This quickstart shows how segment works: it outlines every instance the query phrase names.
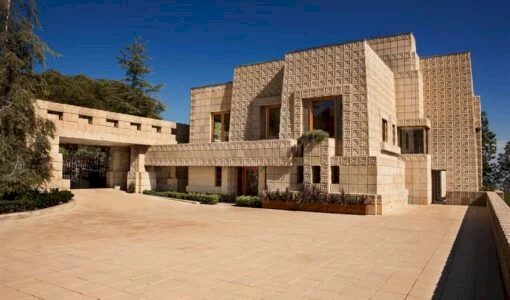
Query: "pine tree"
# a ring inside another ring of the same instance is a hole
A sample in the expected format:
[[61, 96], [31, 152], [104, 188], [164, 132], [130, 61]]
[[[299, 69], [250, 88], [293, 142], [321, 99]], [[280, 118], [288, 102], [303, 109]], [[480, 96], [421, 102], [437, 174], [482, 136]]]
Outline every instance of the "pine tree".
[[507, 193], [510, 192], [510, 141], [505, 144], [504, 152], [499, 154], [498, 159], [499, 171], [498, 173], [500, 181], [501, 188]]
[[35, 80], [33, 69], [35, 64], [44, 64], [46, 53], [53, 53], [48, 47], [33, 31], [39, 26], [37, 6], [35, 0], [2, 0], [0, 4], [0, 199], [7, 198], [12, 194], [21, 193], [40, 185], [50, 178], [51, 174], [50, 155], [49, 157], [50, 145], [48, 136], [52, 137], [54, 132], [54, 126], [52, 122], [37, 116], [35, 110], [34, 90]]
[[490, 130], [488, 118], [486, 112], [482, 112], [481, 116], [482, 126], [482, 148], [483, 178], [483, 184], [484, 188], [489, 189], [495, 186], [498, 182], [497, 169], [497, 165], [493, 161], [496, 157], [497, 148], [496, 139], [496, 135]]
[[150, 59], [146, 53], [147, 51], [147, 45], [140, 37], [136, 37], [133, 43], [127, 45], [125, 49], [121, 51], [121, 56], [117, 58], [118, 61], [121, 66], [126, 72], [123, 81], [132, 89], [124, 91], [121, 96], [123, 98], [134, 104], [133, 106], [139, 107], [142, 113], [151, 117], [159, 117], [159, 114], [166, 109], [164, 103], [152, 96], [163, 88], [162, 84], [154, 85], [145, 80], [145, 76], [151, 73], [151, 69], [146, 65], [146, 61]]

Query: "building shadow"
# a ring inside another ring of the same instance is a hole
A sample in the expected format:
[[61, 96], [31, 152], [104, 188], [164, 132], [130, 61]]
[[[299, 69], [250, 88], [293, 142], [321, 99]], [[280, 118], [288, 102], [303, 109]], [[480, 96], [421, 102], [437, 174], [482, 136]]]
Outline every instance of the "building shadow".
[[473, 205], [468, 207], [444, 268], [439, 281], [434, 292], [432, 299], [509, 299], [505, 293], [499, 267], [495, 242], [492, 232], [487, 206], [475, 206]]

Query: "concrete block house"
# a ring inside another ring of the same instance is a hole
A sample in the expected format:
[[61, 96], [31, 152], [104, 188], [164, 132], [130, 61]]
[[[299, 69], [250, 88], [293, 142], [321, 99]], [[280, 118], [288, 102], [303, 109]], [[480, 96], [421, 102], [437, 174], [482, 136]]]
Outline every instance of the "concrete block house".
[[[57, 126], [57, 136], [54, 141], [54, 179], [49, 185], [69, 188], [73, 184], [62, 176], [63, 160], [57, 145], [67, 143], [108, 146], [105, 187], [134, 185], [137, 192], [149, 189], [169, 189], [193, 192], [233, 194], [259, 194], [266, 188], [270, 190], [298, 190], [313, 184], [330, 193], [364, 194], [376, 199], [380, 213], [404, 204], [428, 204], [443, 198], [450, 204], [468, 204], [478, 197], [482, 180], [480, 98], [474, 94], [470, 53], [466, 52], [424, 57], [418, 55], [415, 38], [411, 32], [336, 44], [285, 53], [281, 59], [239, 66], [234, 69], [232, 82], [191, 88], [189, 136], [185, 125], [42, 101], [38, 101], [40, 114], [53, 119]], [[329, 138], [312, 147], [302, 147], [297, 141], [305, 132], [319, 128], [329, 133]]]

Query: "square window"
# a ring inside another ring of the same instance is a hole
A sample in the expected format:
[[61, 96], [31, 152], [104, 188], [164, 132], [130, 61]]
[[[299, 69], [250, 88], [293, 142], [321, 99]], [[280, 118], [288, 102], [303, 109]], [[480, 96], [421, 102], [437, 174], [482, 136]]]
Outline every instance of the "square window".
[[320, 171], [321, 173], [321, 167], [319, 166], [312, 166], [312, 182], [315, 183], [320, 183], [321, 181], [321, 176]]

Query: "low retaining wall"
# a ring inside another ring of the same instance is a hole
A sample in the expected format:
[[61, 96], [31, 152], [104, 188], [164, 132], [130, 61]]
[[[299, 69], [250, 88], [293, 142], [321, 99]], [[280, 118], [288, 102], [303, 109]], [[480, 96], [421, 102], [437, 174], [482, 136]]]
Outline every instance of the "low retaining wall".
[[[446, 191], [446, 205], [465, 205], [486, 206], [486, 191]], [[500, 197], [504, 197], [502, 192], [496, 192]]]
[[332, 204], [325, 204], [313, 203], [299, 204], [295, 201], [291, 201], [263, 200], [262, 205], [263, 208], [273, 209], [288, 210], [301, 211], [316, 212], [331, 213], [344, 214], [367, 215], [376, 215], [375, 205], [373, 204], [342, 205]]
[[503, 282], [505, 283], [507, 295], [510, 295], [510, 208], [496, 192], [487, 192], [485, 196], [490, 217], [490, 220], [497, 249], [501, 270]]

